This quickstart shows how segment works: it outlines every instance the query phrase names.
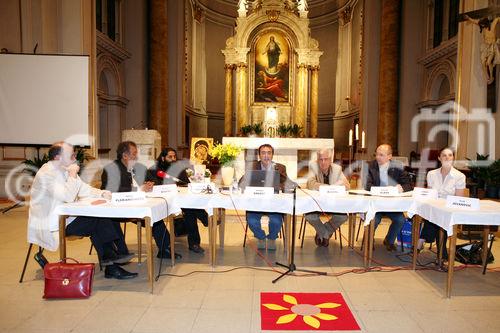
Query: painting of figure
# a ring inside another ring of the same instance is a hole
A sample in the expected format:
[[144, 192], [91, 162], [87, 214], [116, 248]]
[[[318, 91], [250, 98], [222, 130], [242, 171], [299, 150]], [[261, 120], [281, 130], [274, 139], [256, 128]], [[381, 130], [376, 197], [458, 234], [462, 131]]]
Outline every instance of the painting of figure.
[[209, 152], [213, 145], [213, 138], [203, 138], [193, 137], [191, 140], [190, 158], [193, 164], [197, 165], [198, 164], [207, 164], [209, 161]]
[[263, 33], [258, 39], [255, 45], [255, 102], [268, 102], [272, 103], [281, 102], [288, 102], [289, 96], [289, 48], [288, 43], [281, 33], [277, 31]]

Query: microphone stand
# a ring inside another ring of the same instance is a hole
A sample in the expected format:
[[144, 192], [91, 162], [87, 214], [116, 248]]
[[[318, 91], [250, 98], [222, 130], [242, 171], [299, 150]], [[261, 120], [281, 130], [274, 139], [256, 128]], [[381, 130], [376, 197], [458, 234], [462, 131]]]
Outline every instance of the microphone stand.
[[294, 261], [295, 259], [294, 255], [295, 253], [295, 248], [296, 226], [296, 213], [295, 215], [296, 207], [296, 196], [297, 186], [294, 186], [293, 195], [293, 208], [292, 223], [291, 242], [290, 259], [290, 263], [291, 264], [287, 265], [277, 262], [276, 261], [276, 265], [287, 268], [287, 271], [283, 273], [271, 282], [275, 283], [283, 277], [294, 272], [294, 271], [298, 271], [320, 275], [327, 275], [327, 273], [325, 272], [316, 271], [303, 269], [297, 269]]

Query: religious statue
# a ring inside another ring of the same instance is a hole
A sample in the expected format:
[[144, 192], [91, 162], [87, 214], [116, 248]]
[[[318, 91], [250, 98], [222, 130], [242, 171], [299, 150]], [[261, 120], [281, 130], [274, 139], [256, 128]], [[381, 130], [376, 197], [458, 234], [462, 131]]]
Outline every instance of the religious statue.
[[483, 41], [481, 45], [481, 53], [480, 51], [481, 63], [487, 78], [487, 84], [491, 84], [494, 80], [494, 72], [495, 65], [500, 63], [500, 54], [498, 46], [500, 39], [496, 39], [496, 26], [500, 17], [493, 19], [489, 17], [485, 17], [480, 19], [473, 19], [466, 15], [465, 14], [465, 18], [470, 22], [475, 24], [479, 26]]
[[307, 1], [305, 0], [298, 0], [297, 8], [299, 12], [302, 12], [307, 11], [308, 5], [307, 6]]
[[271, 72], [277, 72], [278, 70], [279, 57], [281, 53], [281, 50], [279, 45], [275, 40], [274, 36], [270, 36], [270, 41], [269, 41], [263, 54], [267, 53], [268, 61], [268, 71]]
[[240, 17], [246, 17], [247, 9], [247, 0], [239, 0], [238, 5], [238, 12]]

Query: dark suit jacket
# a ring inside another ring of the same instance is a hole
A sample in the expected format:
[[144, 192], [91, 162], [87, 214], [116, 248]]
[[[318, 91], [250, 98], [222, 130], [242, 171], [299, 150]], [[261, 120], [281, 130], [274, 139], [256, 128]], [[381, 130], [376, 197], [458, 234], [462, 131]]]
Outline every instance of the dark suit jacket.
[[167, 170], [162, 170], [172, 177], [178, 178], [181, 182], [177, 182], [170, 178], [162, 178], [157, 175], [159, 169], [156, 165], [148, 170], [146, 176], [146, 181], [152, 181], [157, 185], [176, 184], [180, 186], [186, 186], [189, 182], [186, 171], [186, 168], [193, 168], [191, 165], [180, 162], [172, 162]]
[[[389, 186], [396, 186], [397, 184], [401, 185], [405, 192], [413, 190], [413, 188], [410, 182], [410, 179], [406, 171], [404, 171], [403, 165], [397, 162], [391, 160], [388, 171]], [[368, 172], [365, 188], [369, 192], [372, 186], [380, 186], [380, 179], [379, 166], [376, 160], [374, 160], [369, 163]]]
[[[280, 187], [281, 191], [285, 191], [288, 190], [293, 189], [294, 185], [294, 182], [289, 179], [286, 173], [286, 167], [282, 164], [278, 163], [274, 163], [274, 170], [278, 171], [278, 172], [280, 176]], [[260, 161], [254, 161], [252, 162], [247, 164], [246, 169], [246, 171], [253, 170], [262, 170]], [[239, 181], [239, 185], [242, 186], [246, 184], [247, 180], [244, 174]]]
[[127, 169], [123, 163], [119, 160], [116, 160], [111, 163], [105, 166], [103, 172], [101, 176], [101, 189], [108, 190], [112, 192], [129, 192], [133, 190], [132, 186], [133, 184], [132, 177], [132, 173], [138, 185], [141, 186], [144, 182], [146, 175], [147, 168], [143, 165], [139, 163], [134, 164], [133, 173], [127, 172]]

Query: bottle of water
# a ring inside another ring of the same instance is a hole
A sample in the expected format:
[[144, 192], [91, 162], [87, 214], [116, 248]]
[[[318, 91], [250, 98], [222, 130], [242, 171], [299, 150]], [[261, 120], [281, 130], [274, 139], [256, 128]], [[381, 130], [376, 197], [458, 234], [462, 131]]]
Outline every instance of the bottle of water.
[[231, 191], [231, 193], [235, 194], [239, 194], [239, 190], [238, 183], [235, 179], [232, 184]]

